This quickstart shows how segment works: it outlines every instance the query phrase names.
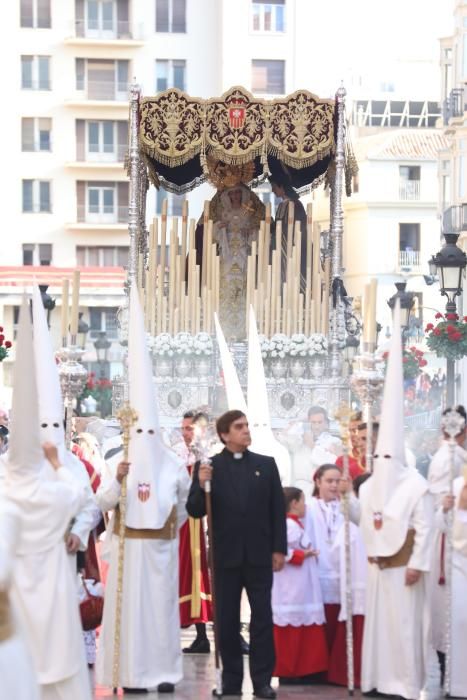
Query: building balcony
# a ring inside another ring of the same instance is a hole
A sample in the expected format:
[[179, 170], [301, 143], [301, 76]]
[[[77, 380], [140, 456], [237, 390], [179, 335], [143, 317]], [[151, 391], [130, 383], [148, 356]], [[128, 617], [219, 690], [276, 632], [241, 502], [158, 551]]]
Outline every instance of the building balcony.
[[92, 22], [88, 20], [76, 20], [70, 28], [70, 36], [65, 39], [66, 45], [77, 45], [84, 46], [99, 45], [109, 47], [139, 47], [144, 45], [144, 24], [134, 25], [127, 21], [107, 21]]
[[416, 250], [410, 251], [399, 251], [399, 255], [398, 266], [399, 271], [410, 272], [419, 271], [421, 268], [420, 255], [420, 251]]
[[444, 126], [448, 126], [451, 120], [457, 118], [463, 118], [464, 112], [467, 111], [467, 90], [463, 87], [459, 87], [451, 90], [450, 94], [443, 102], [442, 114], [443, 116], [443, 122]]
[[420, 200], [420, 180], [401, 180], [399, 186], [399, 199], [405, 201], [416, 201]]
[[84, 206], [78, 205], [77, 210], [77, 223], [98, 224], [127, 224], [128, 220], [128, 205], [122, 205], [110, 207], [104, 207], [94, 211], [88, 207]]
[[88, 170], [122, 170], [128, 149], [128, 144], [117, 144], [112, 152], [87, 152], [83, 158], [78, 156], [76, 160], [66, 163], [65, 167], [71, 169]]
[[442, 229], [444, 233], [455, 232], [459, 233], [462, 231], [467, 231], [467, 203], [461, 203], [463, 204], [451, 206], [444, 211], [442, 217]]

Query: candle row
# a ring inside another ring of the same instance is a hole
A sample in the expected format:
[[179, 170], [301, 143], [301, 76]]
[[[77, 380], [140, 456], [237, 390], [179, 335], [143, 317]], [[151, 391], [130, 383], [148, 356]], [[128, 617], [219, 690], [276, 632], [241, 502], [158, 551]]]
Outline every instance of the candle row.
[[62, 284], [61, 328], [61, 335], [63, 347], [68, 345], [68, 332], [69, 330], [73, 342], [76, 342], [76, 337], [78, 332], [79, 312], [80, 280], [80, 271], [74, 269], [72, 283], [72, 297], [71, 314], [69, 307], [69, 301], [70, 283], [68, 279], [63, 279]]

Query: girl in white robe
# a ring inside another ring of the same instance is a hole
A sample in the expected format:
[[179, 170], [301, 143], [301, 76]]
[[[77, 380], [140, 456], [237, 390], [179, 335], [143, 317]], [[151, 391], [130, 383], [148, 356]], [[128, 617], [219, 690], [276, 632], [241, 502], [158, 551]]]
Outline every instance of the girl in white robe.
[[[454, 481], [453, 496], [444, 496], [442, 505], [437, 511], [435, 519], [435, 525], [438, 531], [445, 534], [448, 526], [447, 515], [450, 509], [454, 508], [452, 569], [452, 601], [451, 624], [451, 674], [449, 686], [450, 696], [455, 697], [467, 697], [467, 665], [466, 660], [467, 600], [467, 483], [463, 477], [459, 477]], [[444, 631], [444, 635], [437, 635], [441, 638], [441, 643], [436, 644], [436, 650], [444, 656], [445, 650], [446, 635]], [[445, 588], [450, 585], [450, 572], [446, 570]]]
[[[326, 618], [326, 630], [329, 654], [328, 681], [343, 686], [347, 685], [346, 638], [345, 624], [346, 616], [346, 598], [344, 521], [339, 498], [339, 485], [342, 474], [340, 469], [332, 464], [324, 464], [315, 473], [315, 493], [306, 505], [305, 530], [310, 536], [313, 531], [316, 536], [316, 547], [319, 552], [317, 561]], [[358, 528], [351, 523], [350, 528], [352, 575], [352, 605], [354, 648], [354, 680], [356, 688], [360, 686], [361, 663], [361, 654], [365, 605], [365, 592], [367, 561], [361, 536]]]
[[9, 590], [14, 562], [14, 552], [18, 541], [20, 525], [19, 511], [13, 504], [0, 496], [0, 684], [1, 696], [9, 700], [39, 700], [40, 696], [38, 683], [33, 667], [32, 660], [23, 635], [18, 628], [9, 596]]
[[285, 567], [280, 571], [274, 573], [272, 596], [272, 603], [276, 660], [274, 675], [279, 676], [280, 682], [286, 684], [292, 681], [296, 683], [307, 681], [305, 677], [327, 670], [328, 654], [324, 626], [325, 618], [316, 561], [317, 552], [313, 547], [312, 541], [305, 531], [301, 520], [304, 516], [306, 507], [304, 494], [299, 488], [285, 487], [284, 491], [287, 515], [287, 534], [288, 550]]

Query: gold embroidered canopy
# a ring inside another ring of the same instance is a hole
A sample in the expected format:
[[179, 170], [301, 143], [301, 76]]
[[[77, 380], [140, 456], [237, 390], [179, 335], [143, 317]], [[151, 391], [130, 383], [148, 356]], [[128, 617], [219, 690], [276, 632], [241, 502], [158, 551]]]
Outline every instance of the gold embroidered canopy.
[[335, 100], [323, 100], [304, 90], [298, 91], [287, 97], [268, 100], [257, 99], [242, 87], [233, 87], [219, 98], [204, 100], [193, 98], [177, 89], [170, 89], [154, 97], [142, 98], [140, 105], [140, 126], [139, 131], [140, 147], [145, 156], [151, 176], [157, 186], [161, 181], [169, 190], [186, 191], [205, 179], [208, 171], [206, 155], [228, 164], [237, 165], [255, 162], [255, 177], [278, 169], [286, 170], [293, 184], [299, 187], [309, 184], [326, 171], [334, 150], [334, 124]]

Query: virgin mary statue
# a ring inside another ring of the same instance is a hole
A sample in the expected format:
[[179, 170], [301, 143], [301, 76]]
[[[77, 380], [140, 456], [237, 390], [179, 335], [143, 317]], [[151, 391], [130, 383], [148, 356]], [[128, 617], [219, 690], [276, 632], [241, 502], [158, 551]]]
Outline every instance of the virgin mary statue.
[[[222, 327], [226, 336], [229, 341], [246, 339], [246, 309], [247, 263], [253, 241], [257, 241], [260, 222], [264, 217], [265, 211], [264, 203], [245, 185], [240, 183], [217, 192], [210, 203], [210, 217], [213, 222], [213, 241], [216, 245], [220, 259], [220, 271], [219, 314]], [[196, 237], [197, 261], [201, 265], [204, 232], [202, 222], [197, 227]]]

